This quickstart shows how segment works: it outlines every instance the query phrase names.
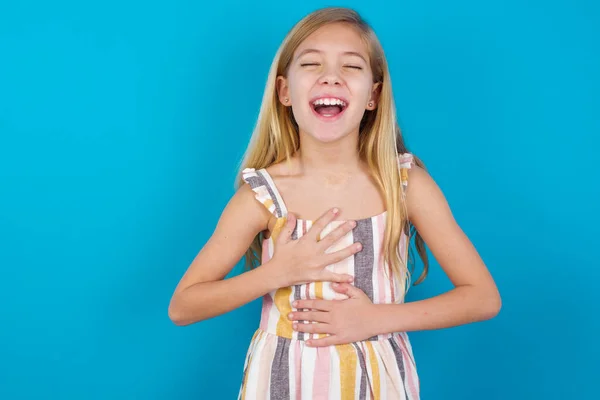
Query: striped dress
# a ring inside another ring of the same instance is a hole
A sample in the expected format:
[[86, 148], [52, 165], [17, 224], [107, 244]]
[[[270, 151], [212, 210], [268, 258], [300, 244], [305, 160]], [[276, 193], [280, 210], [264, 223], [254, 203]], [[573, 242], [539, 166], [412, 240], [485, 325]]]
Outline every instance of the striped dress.
[[[286, 316], [293, 310], [292, 301], [299, 299], [339, 299], [346, 296], [333, 291], [329, 282], [315, 282], [281, 288], [265, 295], [262, 304], [262, 313], [259, 326], [253, 336], [246, 356], [239, 396], [240, 400], [264, 400], [269, 399], [284, 400], [365, 400], [370, 399], [403, 400], [419, 400], [419, 382], [410, 342], [405, 332], [377, 335], [361, 342], [325, 347], [307, 347], [304, 341], [311, 338], [317, 338], [318, 334], [293, 331], [292, 323]], [[375, 303], [400, 303], [404, 301], [403, 291], [398, 281], [392, 278], [388, 264], [384, 263], [381, 248], [386, 216], [385, 212], [372, 217], [357, 220], [357, 226], [334, 245], [330, 251], [336, 251], [356, 242], [362, 242], [363, 250], [327, 268], [333, 271], [354, 276], [353, 284], [364, 292]], [[262, 242], [262, 263], [266, 262], [273, 256], [275, 240], [286, 221], [287, 210], [283, 200], [267, 170], [248, 168], [243, 171], [243, 179], [253, 190], [257, 199], [277, 217], [277, 222], [270, 237]], [[407, 169], [413, 165], [413, 157], [409, 153], [400, 155], [399, 161], [403, 186], [407, 184]], [[291, 239], [297, 239], [309, 230], [314, 221], [298, 219]], [[332, 221], [322, 232], [322, 238], [340, 225], [344, 221]], [[400, 245], [401, 254], [407, 255], [407, 237], [403, 235]]]

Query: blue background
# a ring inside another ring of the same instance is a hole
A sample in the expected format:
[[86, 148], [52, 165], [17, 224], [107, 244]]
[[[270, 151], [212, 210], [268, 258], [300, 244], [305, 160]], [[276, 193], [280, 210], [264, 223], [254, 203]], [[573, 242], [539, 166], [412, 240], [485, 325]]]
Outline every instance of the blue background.
[[[237, 394], [246, 348], [259, 318], [259, 301], [220, 317], [187, 327], [177, 327], [168, 320], [167, 308], [173, 289], [198, 250], [208, 238], [233, 189], [235, 174], [256, 118], [269, 65], [284, 35], [299, 18], [329, 2], [259, 2], [125, 1], [81, 2], [3, 1], [0, 14], [0, 399], [233, 399]], [[394, 2], [345, 2], [363, 13], [379, 35], [389, 59], [400, 121], [410, 150], [422, 158], [448, 198], [456, 218], [477, 247], [497, 281], [504, 299], [501, 315], [490, 321], [452, 329], [411, 333], [425, 399], [598, 399], [598, 284], [599, 193], [597, 157], [600, 101], [600, 9], [594, 1], [508, 1], [496, 2], [431, 0]], [[409, 300], [421, 299], [451, 288], [448, 280], [435, 262], [427, 281], [410, 292]]]

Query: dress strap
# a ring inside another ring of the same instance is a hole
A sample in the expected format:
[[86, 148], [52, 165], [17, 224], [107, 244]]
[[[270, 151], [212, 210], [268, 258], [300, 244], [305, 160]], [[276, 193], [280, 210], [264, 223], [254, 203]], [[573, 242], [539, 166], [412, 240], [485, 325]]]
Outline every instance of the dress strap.
[[245, 182], [249, 184], [251, 188], [255, 193], [256, 199], [260, 202], [273, 214], [278, 218], [281, 218], [287, 216], [287, 209], [280, 194], [275, 185], [269, 173], [264, 168], [257, 170], [253, 168], [247, 168], [242, 171], [242, 177]]

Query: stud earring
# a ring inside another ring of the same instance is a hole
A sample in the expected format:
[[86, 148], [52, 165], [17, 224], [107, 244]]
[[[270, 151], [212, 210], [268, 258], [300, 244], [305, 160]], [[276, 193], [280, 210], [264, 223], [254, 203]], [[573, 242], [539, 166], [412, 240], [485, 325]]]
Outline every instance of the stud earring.
[[373, 102], [369, 102], [368, 105], [369, 107], [373, 107]]
[[286, 97], [285, 100], [286, 103], [290, 100]]

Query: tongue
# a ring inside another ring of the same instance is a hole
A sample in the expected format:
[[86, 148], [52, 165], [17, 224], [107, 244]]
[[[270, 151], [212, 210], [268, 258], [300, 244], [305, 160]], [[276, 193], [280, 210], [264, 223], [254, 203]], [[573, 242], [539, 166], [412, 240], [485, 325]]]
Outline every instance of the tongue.
[[334, 116], [340, 113], [342, 109], [338, 106], [322, 106], [316, 109], [316, 111], [321, 115], [326, 116]]

